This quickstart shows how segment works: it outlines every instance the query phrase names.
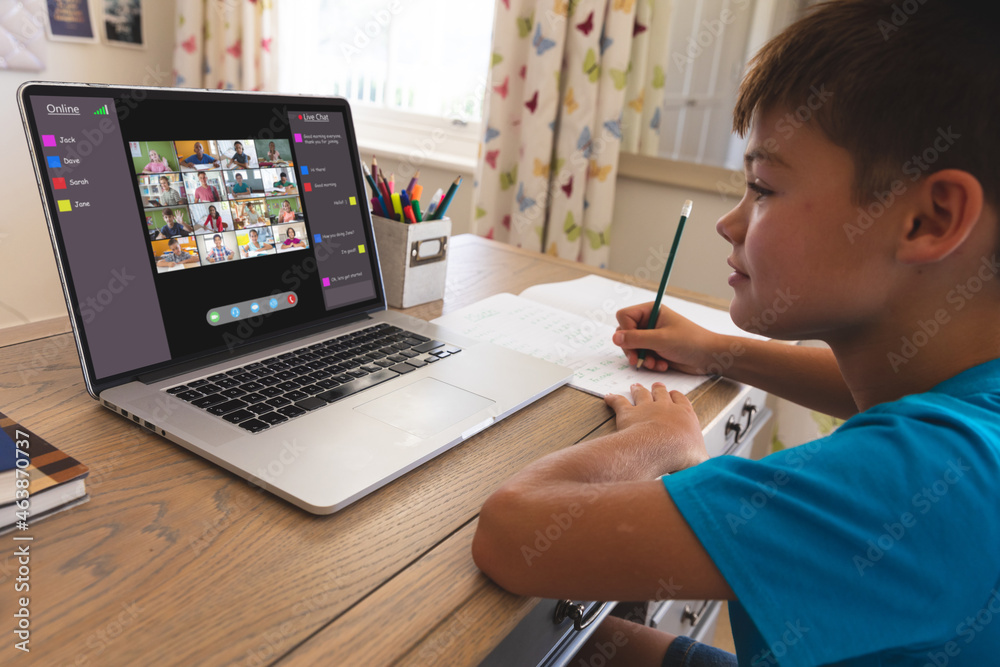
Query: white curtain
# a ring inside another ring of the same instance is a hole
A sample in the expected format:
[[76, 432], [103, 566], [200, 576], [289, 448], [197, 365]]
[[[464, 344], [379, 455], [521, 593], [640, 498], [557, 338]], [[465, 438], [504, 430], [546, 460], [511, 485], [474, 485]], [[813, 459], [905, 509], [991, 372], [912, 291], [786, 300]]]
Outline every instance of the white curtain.
[[247, 90], [277, 90], [276, 13], [271, 0], [177, 0], [174, 61], [174, 81], [176, 86]]
[[667, 58], [666, 39], [671, 0], [555, 0], [499, 0], [496, 10], [490, 88], [487, 96], [486, 131], [481, 145], [475, 196], [477, 232], [488, 237], [597, 266], [607, 266], [618, 159], [623, 137], [654, 151], [658, 148], [658, 115], [654, 112], [662, 93]]

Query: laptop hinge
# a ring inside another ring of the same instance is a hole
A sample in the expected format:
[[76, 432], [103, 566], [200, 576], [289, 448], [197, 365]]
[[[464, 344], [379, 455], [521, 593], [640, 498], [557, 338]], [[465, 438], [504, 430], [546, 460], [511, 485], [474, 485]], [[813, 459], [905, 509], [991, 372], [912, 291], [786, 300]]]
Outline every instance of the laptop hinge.
[[307, 329], [300, 330], [262, 341], [248, 344], [230, 352], [221, 352], [161, 369], [137, 376], [137, 380], [145, 384], [151, 384], [203, 368], [234, 359], [266, 349], [278, 346], [328, 330], [337, 329], [350, 324], [371, 319], [366, 312], [337, 321], [334, 325], [327, 324]]

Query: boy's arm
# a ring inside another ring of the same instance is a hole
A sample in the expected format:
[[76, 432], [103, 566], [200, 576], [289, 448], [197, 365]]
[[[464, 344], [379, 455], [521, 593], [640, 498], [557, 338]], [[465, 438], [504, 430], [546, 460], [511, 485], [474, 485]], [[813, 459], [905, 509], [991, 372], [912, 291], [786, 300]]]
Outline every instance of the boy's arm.
[[668, 648], [677, 636], [643, 625], [640, 618], [629, 620], [609, 615], [594, 631], [592, 635], [574, 657], [577, 664], [592, 665], [600, 664], [609, 667], [661, 667]]
[[832, 352], [825, 348], [813, 348], [714, 333], [695, 324], [666, 307], [662, 307], [655, 330], [644, 329], [652, 308], [651, 302], [619, 310], [617, 314], [619, 329], [612, 340], [625, 351], [631, 365], [636, 365], [638, 349], [648, 349], [654, 354], [647, 354], [643, 367], [660, 372], [671, 369], [694, 374], [716, 374], [753, 386], [811, 409], [845, 419], [857, 413], [857, 406], [845, 382]]
[[472, 549], [476, 565], [503, 588], [524, 595], [594, 600], [657, 599], [680, 596], [695, 598], [730, 599], [734, 595], [657, 477], [708, 459], [698, 420], [690, 403], [680, 392], [669, 392], [658, 382], [651, 392], [640, 386], [633, 387], [636, 406], [620, 395], [605, 399], [616, 410], [618, 432], [550, 454], [516, 474], [487, 499], [481, 511]]

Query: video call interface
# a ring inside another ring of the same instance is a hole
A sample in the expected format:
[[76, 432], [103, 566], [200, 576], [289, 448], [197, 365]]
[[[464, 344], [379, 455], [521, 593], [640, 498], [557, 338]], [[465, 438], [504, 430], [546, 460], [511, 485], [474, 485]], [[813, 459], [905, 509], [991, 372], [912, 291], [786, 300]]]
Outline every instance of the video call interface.
[[244, 139], [193, 139], [169, 141], [129, 141], [129, 148], [144, 210], [145, 230], [150, 242], [157, 272], [166, 273], [301, 250], [309, 247], [308, 227], [303, 211], [289, 139]]
[[[125, 268], [128, 275], [144, 274], [89, 321], [83, 312], [83, 324], [98, 379], [218, 351], [230, 351], [246, 342], [323, 322], [324, 317], [360, 312], [377, 306], [377, 271], [369, 249], [372, 241], [364, 223], [364, 187], [355, 171], [344, 112], [304, 100], [293, 107], [257, 100], [223, 101], [150, 96], [137, 104], [116, 97], [111, 105], [107, 92], [89, 97], [37, 96], [34, 117], [63, 243], [79, 304], [101, 289], [111, 271]], [[275, 295], [295, 295], [275, 308]], [[92, 153], [77, 152], [89, 141]]]

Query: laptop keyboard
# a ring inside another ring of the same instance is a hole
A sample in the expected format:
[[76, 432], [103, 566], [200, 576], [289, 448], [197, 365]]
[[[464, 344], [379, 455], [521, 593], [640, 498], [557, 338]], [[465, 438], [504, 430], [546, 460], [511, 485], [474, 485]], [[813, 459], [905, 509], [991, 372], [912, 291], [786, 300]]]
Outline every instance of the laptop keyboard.
[[460, 348], [383, 323], [223, 372], [165, 389], [169, 393], [251, 433], [258, 433], [362, 391], [458, 353]]

